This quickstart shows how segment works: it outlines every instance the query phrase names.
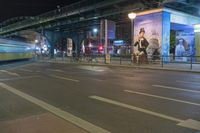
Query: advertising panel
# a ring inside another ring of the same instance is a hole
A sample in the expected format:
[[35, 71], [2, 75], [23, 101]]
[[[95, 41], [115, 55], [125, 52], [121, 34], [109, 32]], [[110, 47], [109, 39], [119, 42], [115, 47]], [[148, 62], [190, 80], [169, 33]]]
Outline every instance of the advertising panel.
[[105, 37], [105, 22], [107, 22], [107, 35], [108, 39], [111, 39], [112, 40], [116, 38], [116, 23], [114, 21], [106, 20], [108, 21], [104, 20], [101, 20], [100, 27], [100, 37], [103, 41]]
[[199, 33], [195, 33], [195, 42], [196, 46], [195, 44], [196, 48], [196, 56], [198, 56], [197, 59], [197, 61], [200, 61], [200, 31]]
[[[134, 50], [135, 53], [139, 51], [140, 53], [141, 49], [141, 46], [140, 46], [142, 42], [141, 39], [141, 37], [145, 45], [145, 51], [143, 48], [143, 52], [145, 53], [149, 56], [153, 58], [153, 57], [161, 55], [162, 43], [162, 12], [158, 13], [149, 14], [141, 16], [137, 16], [134, 22], [134, 43], [135, 41]], [[140, 34], [143, 32], [143, 35]]]
[[170, 30], [171, 26], [170, 21], [171, 14], [167, 12], [163, 12], [162, 15], [162, 54], [164, 63], [168, 63], [170, 60], [169, 53], [170, 55]]
[[72, 39], [68, 38], [67, 39], [67, 56], [72, 56], [73, 44], [73, 43]]
[[116, 27], [116, 23], [113, 21], [109, 21], [111, 20], [107, 21], [108, 23], [108, 32], [107, 30], [108, 34], [108, 39], [112, 39], [111, 40], [115, 39]]
[[195, 35], [194, 31], [190, 30], [188, 31], [177, 31], [176, 34], [176, 38], [175, 51], [176, 61], [189, 61], [191, 59], [190, 56], [194, 56], [196, 55], [195, 44]]

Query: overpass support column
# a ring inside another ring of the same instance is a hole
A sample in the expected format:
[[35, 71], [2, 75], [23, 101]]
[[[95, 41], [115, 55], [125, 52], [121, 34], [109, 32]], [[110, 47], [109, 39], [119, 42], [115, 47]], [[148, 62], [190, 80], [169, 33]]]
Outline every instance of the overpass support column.
[[79, 55], [80, 53], [81, 44], [83, 40], [87, 38], [87, 32], [72, 32], [74, 33], [70, 33], [70, 35], [69, 35], [71, 39], [73, 39], [75, 46], [76, 47], [72, 49], [75, 51], [76, 55]]
[[195, 35], [195, 42], [196, 46], [194, 47], [196, 47], [196, 51], [197, 61], [200, 61], [200, 32], [196, 32]]
[[62, 37], [62, 33], [60, 32], [46, 31], [44, 31], [44, 35], [48, 42], [49, 42], [50, 46], [50, 58], [54, 58], [55, 56], [54, 51], [55, 47], [55, 43]]

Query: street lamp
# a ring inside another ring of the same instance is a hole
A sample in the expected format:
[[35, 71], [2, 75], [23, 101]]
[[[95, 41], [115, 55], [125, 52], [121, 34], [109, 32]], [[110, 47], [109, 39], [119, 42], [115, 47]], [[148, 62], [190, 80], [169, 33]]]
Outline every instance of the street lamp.
[[132, 54], [134, 50], [133, 44], [134, 46], [134, 37], [133, 39], [134, 35], [134, 30], [133, 29], [134, 27], [133, 22], [134, 24], [134, 20], [136, 17], [136, 13], [132, 12], [128, 14], [128, 16], [131, 21], [131, 44]]
[[40, 41], [36, 39], [35, 42], [35, 44], [39, 42]]
[[97, 33], [98, 31], [97, 27], [96, 29], [95, 27], [93, 30], [94, 33]]
[[128, 14], [129, 19], [133, 20], [134, 19], [136, 18], [136, 13], [132, 12]]
[[37, 45], [39, 42], [39, 40], [35, 39], [35, 49], [34, 50], [35, 54], [35, 58], [36, 58], [37, 52]]

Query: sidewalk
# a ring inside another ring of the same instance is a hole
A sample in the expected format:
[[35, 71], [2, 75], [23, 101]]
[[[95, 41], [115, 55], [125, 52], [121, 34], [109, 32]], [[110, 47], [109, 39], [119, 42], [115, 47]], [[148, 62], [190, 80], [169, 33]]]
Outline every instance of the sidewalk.
[[124, 60], [117, 59], [111, 60], [111, 62], [107, 64], [105, 64], [103, 59], [99, 58], [97, 61], [96, 59], [88, 62], [89, 61], [86, 61], [74, 62], [68, 59], [56, 58], [58, 59], [45, 60], [47, 59], [42, 60], [38, 60], [36, 61], [42, 62], [59, 63], [69, 64], [86, 65], [101, 66], [118, 67], [135, 68], [149, 69], [156, 70], [163, 70], [174, 71], [191, 72], [200, 73], [200, 64], [195, 64], [177, 63], [163, 63], [163, 64], [159, 62], [155, 63], [143, 64], [132, 64], [130, 60], [131, 59], [122, 59]]
[[42, 114], [28, 117], [24, 118], [20, 118], [16, 120], [1, 121], [0, 124], [0, 132], [3, 133], [88, 133], [88, 132], [76, 126], [69, 122], [57, 117], [50, 113], [44, 113], [46, 114]]

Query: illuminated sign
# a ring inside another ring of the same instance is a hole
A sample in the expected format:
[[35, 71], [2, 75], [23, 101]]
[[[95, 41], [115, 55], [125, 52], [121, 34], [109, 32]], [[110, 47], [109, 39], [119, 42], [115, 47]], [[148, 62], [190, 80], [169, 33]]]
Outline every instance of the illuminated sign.
[[200, 24], [196, 24], [195, 26], [194, 24], [194, 32], [200, 32]]
[[113, 21], [109, 21], [111, 20], [106, 21], [107, 23], [107, 29], [105, 29], [105, 20], [103, 20], [101, 21], [100, 32], [100, 38], [103, 39], [104, 39], [105, 35], [105, 30], [107, 30], [107, 38], [113, 40], [111, 39], [115, 39], [116, 27], [116, 23]]
[[124, 41], [122, 40], [116, 40], [112, 43], [116, 46], [119, 46], [124, 45]]

